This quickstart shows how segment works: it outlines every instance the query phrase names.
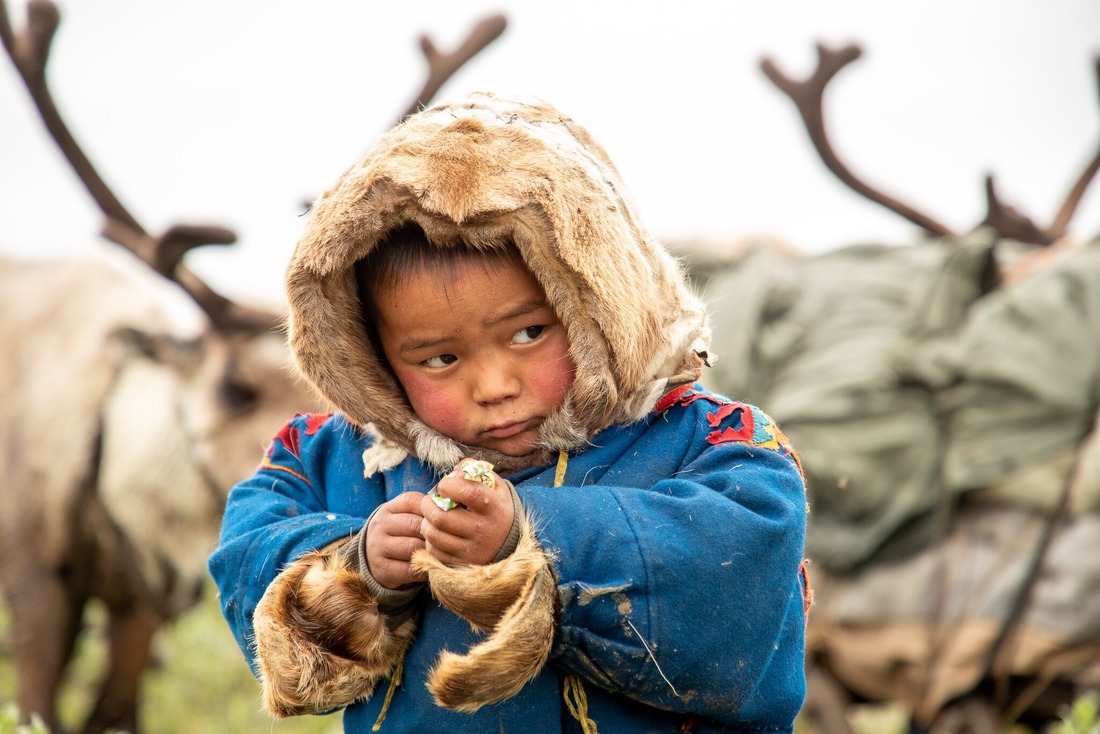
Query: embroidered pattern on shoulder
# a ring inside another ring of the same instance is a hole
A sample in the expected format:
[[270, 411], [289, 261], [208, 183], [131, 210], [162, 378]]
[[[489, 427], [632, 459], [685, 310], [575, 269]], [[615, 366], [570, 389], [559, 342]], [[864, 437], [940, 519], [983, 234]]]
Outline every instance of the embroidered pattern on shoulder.
[[788, 439], [762, 410], [749, 404], [733, 402], [711, 393], [696, 389], [691, 385], [685, 385], [665, 395], [655, 406], [654, 412], [662, 413], [675, 406], [687, 406], [699, 400], [705, 400], [717, 406], [715, 410], [706, 414], [706, 420], [711, 429], [705, 440], [712, 445], [730, 442], [748, 443], [754, 446], [776, 450], [782, 449], [791, 453]]
[[283, 447], [300, 463], [301, 459], [301, 435], [298, 429], [298, 418], [306, 418], [306, 436], [316, 435], [323, 425], [332, 417], [332, 413], [298, 413], [283, 426], [272, 439], [264, 453], [264, 465], [271, 465], [268, 461], [274, 456], [276, 443], [282, 443]]
[[269, 444], [264, 454], [261, 464], [262, 468], [285, 472], [309, 484], [309, 480], [303, 474], [283, 465], [275, 463], [272, 459], [274, 455], [276, 444], [280, 444], [301, 464], [300, 430], [297, 419], [305, 417], [305, 435], [310, 436], [316, 434], [320, 429], [331, 417], [333, 413], [315, 414], [303, 414], [299, 413], [282, 427]]
[[775, 425], [764, 413], [754, 406], [736, 403], [728, 403], [721, 405], [714, 413], [707, 413], [706, 420], [713, 429], [706, 439], [711, 445], [729, 442], [742, 442], [765, 448], [777, 449], [781, 446], [780, 439], [781, 435]]
[[306, 435], [315, 435], [326, 422], [332, 417], [333, 413], [329, 412], [330, 413], [316, 414], [308, 414], [306, 422]]
[[706, 397], [706, 395], [695, 389], [693, 385], [689, 384], [677, 388], [663, 396], [655, 405], [651, 412], [659, 414], [664, 412], [676, 405], [685, 406], [690, 404], [696, 400]]
[[297, 459], [300, 461], [300, 456], [299, 435], [298, 428], [291, 422], [287, 422], [273, 438], [269, 444], [265, 452], [265, 459], [270, 459], [274, 452], [277, 443], [281, 444], [288, 451]]
[[332, 413], [318, 414], [295, 414], [293, 419], [285, 424], [282, 428], [273, 438], [264, 455], [270, 458], [273, 454], [276, 442], [281, 443], [285, 449], [291, 453], [299, 462], [301, 461], [300, 444], [300, 434], [297, 419], [302, 417], [306, 418], [306, 427], [305, 434], [308, 436], [316, 434], [332, 415]]

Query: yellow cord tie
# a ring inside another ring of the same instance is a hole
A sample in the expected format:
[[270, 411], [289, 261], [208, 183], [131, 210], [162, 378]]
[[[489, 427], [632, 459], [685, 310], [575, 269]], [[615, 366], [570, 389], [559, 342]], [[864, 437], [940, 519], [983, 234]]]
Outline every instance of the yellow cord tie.
[[588, 715], [588, 705], [587, 696], [581, 678], [576, 675], [569, 675], [564, 678], [563, 697], [571, 715], [578, 721], [584, 734], [598, 734], [596, 723]]
[[371, 730], [375, 732], [380, 730], [386, 716], [396, 689], [400, 686], [404, 663], [405, 653], [403, 652], [401, 657], [398, 662], [390, 679], [390, 682], [378, 717]]
[[559, 455], [554, 478], [554, 487], [560, 487], [563, 485], [568, 463], [568, 452], [563, 450], [559, 452]]
[[[581, 678], [576, 675], [569, 675], [564, 678], [563, 685], [563, 698], [570, 713], [580, 724], [583, 734], [598, 734], [597, 725], [588, 715], [588, 706], [587, 695]], [[561, 487], [564, 482], [568, 464], [568, 451], [560, 451], [556, 468], [553, 487]]]

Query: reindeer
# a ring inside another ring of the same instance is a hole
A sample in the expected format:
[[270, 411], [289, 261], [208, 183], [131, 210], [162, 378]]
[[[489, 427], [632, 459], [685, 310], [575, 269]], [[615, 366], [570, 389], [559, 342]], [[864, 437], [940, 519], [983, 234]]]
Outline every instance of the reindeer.
[[[958, 325], [945, 318], [931, 340], [906, 342], [885, 337], [861, 353], [860, 334], [832, 329], [827, 337], [808, 338], [830, 318], [830, 308], [859, 310], [849, 329], [909, 328], [899, 315], [912, 316], [914, 290], [900, 278], [888, 284], [856, 270], [869, 262], [840, 251], [815, 258], [800, 258], [771, 250], [781, 263], [775, 289], [752, 282], [761, 292], [759, 321], [718, 313], [715, 326], [716, 350], [733, 366], [715, 380], [716, 387], [767, 406], [800, 450], [813, 497], [855, 503], [847, 471], [864, 478], [859, 469], [885, 460], [852, 437], [848, 457], [822, 454], [824, 442], [865, 418], [886, 434], [891, 414], [912, 411], [928, 429], [908, 432], [875, 447], [921, 454], [928, 481], [914, 483], [922, 493], [900, 496], [892, 485], [879, 506], [853, 506], [850, 535], [863, 534], [901, 502], [924, 501], [922, 509], [935, 524], [922, 549], [886, 559], [858, 558], [841, 570], [820, 556], [810, 569], [818, 603], [808, 619], [808, 696], [803, 715], [824, 732], [851, 732], [845, 711], [854, 700], [900, 700], [912, 706], [914, 731], [942, 730], [994, 734], [999, 717], [1015, 720], [1030, 712], [1047, 721], [1077, 686], [1095, 685], [1100, 646], [1100, 626], [1080, 613], [1081, 624], [1060, 638], [1043, 626], [1044, 619], [1066, 619], [1065, 584], [1080, 578], [1080, 564], [1066, 564], [1067, 548], [1095, 539], [1100, 517], [1071, 512], [1074, 497], [1100, 488], [1100, 433], [1097, 429], [1095, 392], [1081, 396], [1081, 420], [1066, 418], [1077, 431], [1048, 464], [1020, 466], [1018, 480], [1032, 495], [1046, 492], [1052, 499], [1043, 512], [995, 504], [969, 505], [958, 495], [947, 495], [942, 463], [953, 436], [949, 405], [969, 373], [952, 373], [941, 383], [901, 368], [915, 345], [932, 349]], [[794, 102], [815, 148], [827, 168], [850, 188], [918, 225], [929, 237], [913, 248], [876, 248], [877, 261], [908, 257], [918, 246], [933, 254], [938, 273], [948, 273], [952, 257], [974, 253], [964, 273], [954, 272], [969, 290], [955, 319], [960, 323], [1005, 295], [1021, 261], [1010, 267], [1002, 249], [1024, 253], [1022, 262], [1053, 257], [1052, 250], [1068, 250], [1068, 224], [1100, 165], [1100, 150], [1086, 165], [1048, 226], [1041, 226], [998, 198], [992, 175], [985, 178], [987, 214], [979, 225], [981, 244], [870, 185], [850, 170], [831, 146], [824, 121], [823, 96], [830, 79], [862, 54], [857, 45], [834, 49], [818, 45], [818, 68], [802, 82], [786, 76], [770, 58], [760, 63], [767, 78]], [[815, 412], [799, 412], [790, 398], [812, 380], [847, 379], [862, 369], [872, 376], [815, 393]], [[720, 268], [709, 284], [711, 300], [720, 301], [731, 282], [744, 287], [747, 281], [724, 280]], [[843, 352], [843, 366], [825, 376], [820, 368], [829, 347]], [[778, 324], [786, 308], [815, 314]], [[986, 569], [973, 550], [980, 546], [997, 562]], [[893, 599], [930, 600], [924, 608], [905, 607]], [[813, 302], [798, 286], [822, 283]], [[1090, 593], [1091, 577], [1077, 584], [1077, 593]], [[913, 533], [911, 515], [897, 527]], [[770, 339], [780, 346], [760, 358]], [[827, 555], [811, 542], [808, 553]], [[894, 616], [875, 616], [884, 605]], [[825, 518], [811, 513], [811, 527]], [[1082, 287], [1077, 304], [1090, 297]], [[884, 465], [879, 473], [897, 479]]]
[[[137, 732], [139, 691], [155, 631], [198, 601], [228, 488], [251, 472], [267, 440], [292, 413], [311, 409], [315, 403], [292, 373], [277, 314], [237, 303], [215, 292], [182, 262], [187, 252], [199, 246], [232, 244], [235, 233], [216, 226], [176, 225], [159, 235], [150, 234], [112, 193], [73, 137], [52, 99], [45, 72], [50, 43], [61, 18], [50, 0], [30, 1], [27, 26], [17, 35], [0, 0], [0, 39], [27, 86], [46, 127], [106, 218], [103, 235], [129, 253], [110, 261], [26, 262], [0, 257], [0, 341], [6, 348], [0, 367], [0, 583], [9, 611], [22, 719], [38, 714], [51, 729], [58, 730], [55, 700], [78, 636], [85, 606], [93, 597], [105, 603], [108, 662], [93, 710], [81, 729], [86, 734], [115, 729]], [[440, 53], [426, 35], [420, 42], [429, 67], [428, 80], [406, 114], [432, 98], [444, 82], [463, 64], [503, 32], [506, 20], [497, 14], [481, 21], [454, 53]]]

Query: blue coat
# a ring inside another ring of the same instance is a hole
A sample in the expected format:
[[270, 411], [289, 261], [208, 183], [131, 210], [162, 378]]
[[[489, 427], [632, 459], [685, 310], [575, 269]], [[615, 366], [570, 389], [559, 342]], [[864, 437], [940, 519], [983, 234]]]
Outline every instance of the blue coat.
[[[570, 673], [581, 677], [589, 715], [601, 734], [653, 732], [790, 732], [805, 695], [804, 628], [808, 594], [802, 567], [807, 506], [800, 467], [784, 436], [761, 410], [708, 392], [697, 385], [671, 392], [641, 422], [600, 431], [589, 450], [570, 456], [562, 487], [554, 487], [555, 466], [535, 467], [508, 476], [537, 525], [538, 538], [554, 560], [561, 603], [560, 627], [547, 667], [515, 697], [466, 715], [436, 707], [423, 682], [442, 648], [460, 652], [479, 638], [465, 621], [426, 598], [419, 632], [405, 659], [404, 675], [379, 730], [385, 732], [510, 732], [537, 734], [582, 731], [563, 698], [563, 681]], [[219, 547], [209, 561], [224, 613], [243, 652], [256, 669], [250, 641], [252, 613], [268, 585], [285, 565], [308, 551], [354, 535], [377, 505], [406, 491], [428, 491], [440, 477], [412, 457], [382, 473], [364, 479], [362, 453], [372, 440], [340, 416], [296, 416], [273, 441], [258, 472], [230, 493]], [[371, 698], [344, 710], [346, 732], [371, 732], [386, 693], [381, 686]]]

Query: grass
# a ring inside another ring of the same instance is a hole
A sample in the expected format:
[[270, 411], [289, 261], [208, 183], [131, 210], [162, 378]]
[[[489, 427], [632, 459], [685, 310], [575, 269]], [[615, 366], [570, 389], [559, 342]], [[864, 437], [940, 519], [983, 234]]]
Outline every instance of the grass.
[[1062, 722], [1052, 729], [1051, 734], [1100, 734], [1100, 696], [1094, 693], [1090, 693], [1078, 698], [1071, 709], [1062, 718]]

